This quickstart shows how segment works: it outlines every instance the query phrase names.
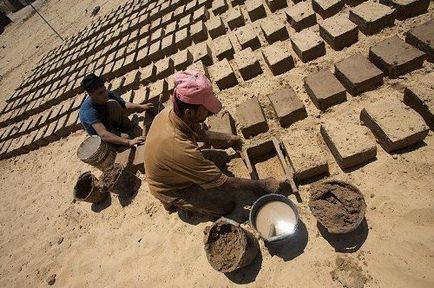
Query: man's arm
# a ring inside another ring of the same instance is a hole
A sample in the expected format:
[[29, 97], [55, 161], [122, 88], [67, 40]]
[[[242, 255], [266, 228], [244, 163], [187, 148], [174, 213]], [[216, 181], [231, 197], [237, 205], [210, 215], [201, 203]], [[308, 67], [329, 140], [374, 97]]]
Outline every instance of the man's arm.
[[230, 134], [216, 132], [205, 130], [200, 130], [198, 134], [200, 142], [204, 142], [218, 149], [226, 149], [230, 147], [234, 148], [236, 150], [240, 150], [242, 146], [242, 142], [241, 137]]
[[225, 181], [226, 182], [217, 188], [219, 188], [225, 191], [231, 192], [235, 190], [239, 190], [252, 191], [255, 195], [260, 196], [267, 194], [274, 193], [280, 193], [284, 186], [285, 181], [279, 181], [271, 177], [265, 179], [259, 180], [254, 180], [234, 177], [230, 177]]
[[92, 126], [103, 141], [114, 144], [130, 146], [143, 143], [145, 141], [145, 137], [139, 137], [132, 139], [128, 139], [120, 137], [113, 133], [107, 130], [103, 123], [99, 122], [95, 122], [97, 123], [92, 124]]
[[128, 112], [135, 112], [140, 113], [145, 111], [146, 110], [154, 108], [154, 104], [150, 103], [140, 104], [128, 102], [125, 102], [125, 108], [126, 108]]

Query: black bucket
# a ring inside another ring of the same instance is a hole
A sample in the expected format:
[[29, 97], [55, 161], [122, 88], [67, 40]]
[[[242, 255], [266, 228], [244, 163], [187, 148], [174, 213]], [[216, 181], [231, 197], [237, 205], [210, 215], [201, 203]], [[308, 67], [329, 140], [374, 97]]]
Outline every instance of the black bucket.
[[97, 178], [88, 171], [79, 176], [73, 191], [75, 200], [82, 201], [93, 203], [99, 203], [105, 200], [108, 195], [108, 191], [103, 186], [99, 184]]

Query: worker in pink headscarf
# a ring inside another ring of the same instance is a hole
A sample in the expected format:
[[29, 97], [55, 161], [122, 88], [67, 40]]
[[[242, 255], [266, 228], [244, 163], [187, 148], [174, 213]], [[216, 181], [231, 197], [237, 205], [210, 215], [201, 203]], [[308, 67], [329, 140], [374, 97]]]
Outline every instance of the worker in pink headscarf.
[[175, 74], [175, 89], [172, 97], [173, 107], [167, 107], [156, 116], [147, 135], [145, 146], [145, 169], [147, 176], [147, 180], [151, 193], [162, 202], [167, 211], [175, 207], [211, 215], [224, 215], [230, 213], [235, 205], [230, 194], [242, 190], [250, 190], [258, 196], [265, 194], [278, 192], [283, 183], [272, 178], [261, 180], [253, 180], [226, 176], [214, 163], [206, 158], [199, 148], [197, 142], [204, 142], [219, 148], [232, 148], [239, 150], [242, 144], [241, 138], [233, 135], [202, 130], [199, 124], [205, 121], [207, 117], [217, 113], [222, 109], [222, 104], [213, 93], [210, 81], [199, 72], [187, 70]]

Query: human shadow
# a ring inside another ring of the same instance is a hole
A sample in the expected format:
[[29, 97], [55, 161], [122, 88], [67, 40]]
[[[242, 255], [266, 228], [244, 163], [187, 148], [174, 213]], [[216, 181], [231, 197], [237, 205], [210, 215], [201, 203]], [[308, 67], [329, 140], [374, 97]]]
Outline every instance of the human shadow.
[[367, 238], [369, 231], [368, 225], [366, 220], [364, 218], [356, 230], [352, 232], [344, 234], [333, 234], [329, 233], [325, 227], [317, 221], [317, 226], [321, 235], [330, 245], [334, 247], [336, 252], [347, 253], [351, 253], [355, 252], [360, 249]]
[[225, 273], [225, 275], [228, 279], [237, 284], [247, 284], [255, 281], [258, 274], [261, 268], [263, 259], [262, 256], [260, 249], [258, 253], [258, 254], [253, 262], [249, 265], [245, 267], [239, 269], [230, 273]]
[[110, 206], [111, 206], [112, 202], [111, 198], [111, 194], [109, 192], [105, 200], [101, 202], [97, 203], [93, 203], [91, 206], [91, 210], [94, 212], [98, 213], [104, 210]]
[[220, 218], [219, 216], [207, 215], [199, 213], [186, 210], [185, 209], [177, 208], [178, 217], [184, 222], [195, 226], [201, 223], [209, 222], [213, 222]]
[[125, 207], [129, 205], [133, 202], [133, 200], [137, 195], [141, 184], [140, 184], [139, 188], [135, 189], [132, 193], [128, 191], [124, 191], [120, 194], [118, 195], [118, 199], [121, 206], [124, 207]]
[[278, 242], [274, 243], [270, 242], [265, 242], [265, 245], [269, 251], [272, 256], [276, 256], [283, 259], [285, 262], [294, 259], [303, 253], [306, 246], [308, 242], [308, 232], [306, 226], [300, 219], [298, 225], [296, 232], [292, 237], [287, 240], [282, 240]]

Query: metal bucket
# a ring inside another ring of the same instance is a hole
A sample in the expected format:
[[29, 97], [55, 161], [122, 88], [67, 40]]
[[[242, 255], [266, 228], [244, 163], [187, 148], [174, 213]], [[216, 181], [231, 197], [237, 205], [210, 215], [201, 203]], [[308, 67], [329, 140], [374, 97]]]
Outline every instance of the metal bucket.
[[90, 136], [84, 140], [78, 149], [77, 154], [78, 158], [82, 161], [95, 167], [104, 172], [112, 168], [114, 162], [116, 157], [116, 152], [111, 146], [111, 145], [105, 142], [98, 136]]
[[[252, 206], [249, 215], [249, 221], [251, 226], [260, 233], [262, 238], [266, 241], [275, 243], [279, 242], [283, 242], [290, 239], [296, 233], [299, 221], [299, 216], [297, 207], [291, 200], [284, 196], [279, 194], [267, 194], [257, 199]], [[285, 215], [285, 210], [280, 215], [277, 209], [273, 210], [269, 219], [265, 219], [270, 228], [267, 233], [262, 233], [258, 230], [257, 223], [258, 212], [268, 203], [284, 204], [287, 208], [291, 215]], [[280, 228], [281, 224], [285, 227]]]
[[79, 176], [73, 191], [74, 195], [74, 199], [80, 201], [84, 201], [92, 203], [98, 203], [104, 201], [108, 195], [108, 191], [101, 185], [98, 182], [97, 178], [89, 171], [87, 171]]
[[[234, 221], [225, 218], [221, 218], [204, 230], [204, 239], [205, 251], [209, 262], [212, 267], [219, 272], [228, 273], [235, 271], [252, 263], [256, 257], [259, 251], [259, 246], [256, 240], [252, 234], [240, 227], [240, 225]], [[223, 241], [219, 244], [215, 244], [219, 237], [225, 233], [232, 233], [233, 237], [237, 239], [237, 241]], [[220, 253], [219, 249], [230, 251], [230, 253]]]

